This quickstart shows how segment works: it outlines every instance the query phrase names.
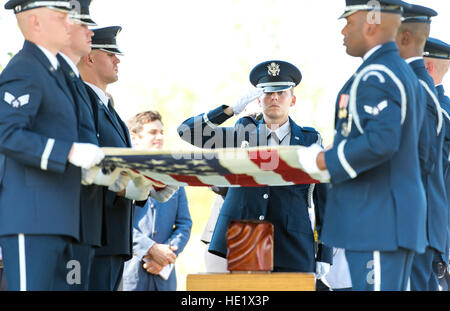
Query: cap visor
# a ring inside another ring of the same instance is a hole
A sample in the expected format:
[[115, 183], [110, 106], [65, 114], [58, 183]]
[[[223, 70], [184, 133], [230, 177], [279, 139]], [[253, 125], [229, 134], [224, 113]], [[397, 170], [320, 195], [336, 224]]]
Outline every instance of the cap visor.
[[75, 17], [71, 17], [72, 20], [81, 24], [91, 26], [98, 26], [92, 19], [80, 18], [82, 19]]
[[112, 48], [100, 48], [102, 49], [98, 49], [104, 51], [108, 53], [119, 55], [124, 55], [120, 50]]
[[347, 11], [342, 14], [338, 19], [342, 19], [347, 17], [357, 12], [357, 10], [349, 10], [351, 11]]
[[286, 85], [284, 86], [268, 86], [264, 87], [264, 93], [271, 93], [278, 92], [290, 89], [293, 87], [291, 86]]

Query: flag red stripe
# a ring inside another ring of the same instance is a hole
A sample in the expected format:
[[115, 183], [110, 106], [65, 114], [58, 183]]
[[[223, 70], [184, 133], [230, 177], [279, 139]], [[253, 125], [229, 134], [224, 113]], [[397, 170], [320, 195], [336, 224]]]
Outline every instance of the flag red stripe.
[[267, 149], [269, 150], [255, 151], [248, 151], [249, 159], [257, 165], [261, 170], [272, 171], [280, 175], [284, 180], [288, 182], [292, 182], [295, 184], [308, 184], [319, 183], [319, 181], [313, 179], [306, 173], [303, 170], [289, 166], [279, 155], [278, 151], [274, 149]]
[[237, 185], [251, 187], [265, 186], [267, 185], [263, 185], [256, 182], [253, 176], [245, 174], [229, 174], [227, 175], [223, 175], [231, 185]]

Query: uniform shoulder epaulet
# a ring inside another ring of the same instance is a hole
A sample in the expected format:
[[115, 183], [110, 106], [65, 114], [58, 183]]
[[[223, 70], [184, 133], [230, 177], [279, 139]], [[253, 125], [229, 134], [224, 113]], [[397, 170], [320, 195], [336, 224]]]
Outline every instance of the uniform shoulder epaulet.
[[318, 131], [315, 129], [311, 127], [302, 127], [302, 131], [307, 132], [315, 133], [319, 135], [320, 135]]
[[319, 132], [315, 129], [311, 127], [303, 127], [302, 130], [305, 134], [313, 136], [315, 140], [315, 144], [316, 143], [320, 145], [322, 144], [322, 138]]
[[249, 124], [255, 124], [255, 126], [258, 122], [257, 118], [256, 118], [253, 116], [245, 116], [241, 118], [236, 122], [236, 125], [238, 125], [240, 124], [245, 126]]

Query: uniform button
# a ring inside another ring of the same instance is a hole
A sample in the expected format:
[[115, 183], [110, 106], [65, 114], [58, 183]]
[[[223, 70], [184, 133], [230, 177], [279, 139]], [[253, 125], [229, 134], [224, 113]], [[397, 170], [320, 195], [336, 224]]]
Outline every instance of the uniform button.
[[263, 221], [265, 218], [262, 214], [259, 218], [260, 221]]
[[269, 195], [268, 194], [264, 194], [263, 197], [263, 198], [267, 200], [269, 197]]

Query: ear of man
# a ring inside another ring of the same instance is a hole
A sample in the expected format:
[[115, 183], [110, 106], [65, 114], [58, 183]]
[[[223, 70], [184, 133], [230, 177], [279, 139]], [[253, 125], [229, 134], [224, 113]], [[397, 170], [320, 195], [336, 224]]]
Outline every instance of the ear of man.
[[296, 102], [296, 97], [297, 96], [293, 95], [292, 96], [290, 107], [291, 107], [295, 106]]

